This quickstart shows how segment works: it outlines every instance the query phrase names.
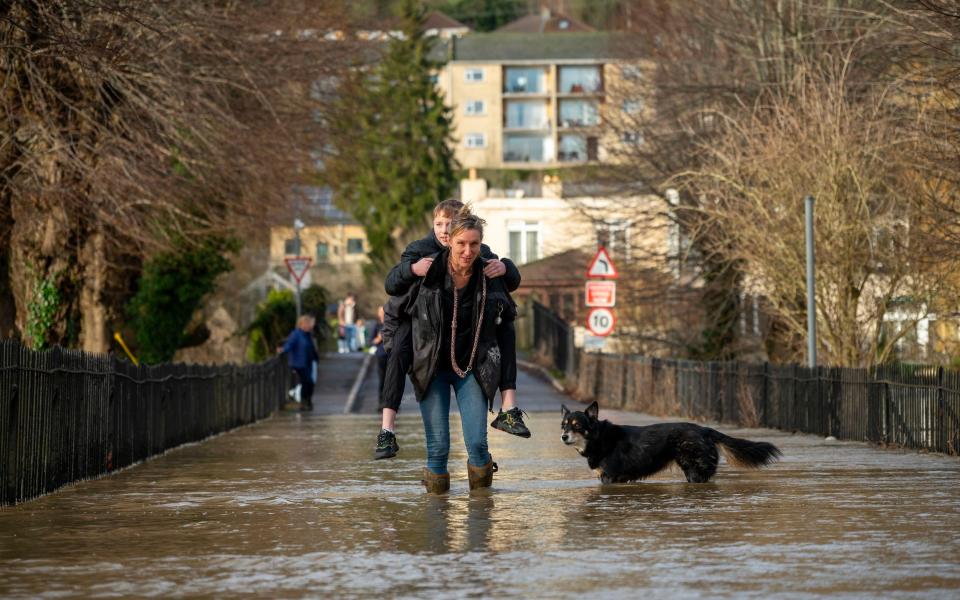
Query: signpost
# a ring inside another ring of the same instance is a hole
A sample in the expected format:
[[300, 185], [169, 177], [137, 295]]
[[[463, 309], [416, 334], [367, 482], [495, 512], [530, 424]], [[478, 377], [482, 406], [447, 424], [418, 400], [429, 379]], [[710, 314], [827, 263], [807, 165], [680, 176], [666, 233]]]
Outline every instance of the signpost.
[[587, 317], [587, 327], [591, 334], [598, 337], [608, 336], [613, 332], [616, 322], [616, 317], [612, 309], [616, 306], [616, 283], [619, 273], [605, 248], [600, 247], [588, 267], [587, 272], [588, 280], [585, 285], [585, 305], [592, 308]]
[[616, 303], [616, 281], [587, 281], [585, 285], [585, 305], [588, 307], [596, 307], [613, 308]]
[[286, 265], [289, 271], [296, 282], [296, 291], [295, 289], [296, 298], [297, 318], [299, 319], [302, 311], [301, 302], [301, 282], [312, 263], [312, 258], [305, 256], [297, 256], [295, 257], [289, 257], [285, 258]]
[[613, 311], [607, 308], [593, 308], [588, 315], [587, 320], [587, 326], [592, 334], [601, 337], [610, 335], [612, 333], [616, 323], [616, 319]]
[[597, 278], [614, 279], [618, 278], [619, 274], [610, 257], [605, 248], [600, 247], [590, 264], [587, 271], [587, 278]]

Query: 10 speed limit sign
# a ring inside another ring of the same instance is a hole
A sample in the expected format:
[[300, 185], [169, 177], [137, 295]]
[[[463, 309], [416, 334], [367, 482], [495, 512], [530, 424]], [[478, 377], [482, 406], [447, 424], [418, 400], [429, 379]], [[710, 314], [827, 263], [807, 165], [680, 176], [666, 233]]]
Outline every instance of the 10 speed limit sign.
[[615, 326], [616, 320], [613, 311], [607, 308], [593, 308], [589, 313], [587, 319], [587, 327], [593, 335], [600, 336], [607, 336], [611, 334]]

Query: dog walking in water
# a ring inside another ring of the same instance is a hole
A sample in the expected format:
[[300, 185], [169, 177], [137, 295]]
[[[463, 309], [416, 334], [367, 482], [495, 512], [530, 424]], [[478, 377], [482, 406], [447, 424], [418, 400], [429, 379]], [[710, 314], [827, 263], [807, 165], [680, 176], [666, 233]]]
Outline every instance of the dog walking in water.
[[691, 423], [660, 423], [647, 426], [621, 426], [598, 418], [598, 404], [594, 401], [582, 412], [569, 410], [562, 405], [562, 442], [573, 447], [588, 460], [589, 467], [597, 472], [602, 483], [620, 483], [641, 480], [667, 468], [673, 461], [682, 469], [688, 482], [701, 483], [709, 481], [716, 472], [719, 458], [717, 447], [722, 449], [729, 463], [741, 467], [758, 468], [772, 463], [783, 454], [776, 446], [765, 442], [756, 442], [728, 436], [711, 428]]

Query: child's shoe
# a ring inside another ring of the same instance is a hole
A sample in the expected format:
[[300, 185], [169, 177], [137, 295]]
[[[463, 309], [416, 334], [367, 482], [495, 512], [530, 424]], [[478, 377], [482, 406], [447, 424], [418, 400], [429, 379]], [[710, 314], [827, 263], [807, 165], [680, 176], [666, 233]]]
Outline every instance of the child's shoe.
[[399, 450], [399, 446], [395, 434], [389, 430], [382, 429], [378, 436], [374, 457], [376, 459], [383, 459], [395, 457]]
[[501, 410], [497, 416], [491, 424], [493, 428], [521, 437], [529, 438], [531, 433], [523, 421], [523, 416], [527, 414], [518, 407], [514, 407], [505, 412]]

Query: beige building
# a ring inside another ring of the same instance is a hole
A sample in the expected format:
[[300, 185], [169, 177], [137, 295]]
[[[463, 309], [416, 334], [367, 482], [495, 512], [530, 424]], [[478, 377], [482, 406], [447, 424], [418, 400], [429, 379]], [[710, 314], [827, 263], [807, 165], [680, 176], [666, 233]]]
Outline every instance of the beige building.
[[[671, 270], [669, 257], [677, 255], [678, 233], [661, 200], [653, 196], [593, 195], [565, 186], [558, 176], [545, 176], [538, 195], [528, 196], [519, 190], [489, 190], [485, 180], [476, 177], [461, 180], [461, 199], [486, 221], [484, 240], [494, 251], [521, 265], [572, 250], [591, 252], [602, 246], [625, 267]], [[571, 265], [572, 269], [581, 268], [585, 271], [586, 265]]]
[[636, 113], [644, 109], [637, 102], [622, 99], [625, 89], [639, 85], [649, 65], [637, 60], [633, 38], [620, 34], [583, 31], [539, 33], [521, 33], [508, 31], [455, 37], [437, 47], [446, 52], [447, 63], [438, 76], [438, 84], [453, 112], [456, 157], [464, 167], [490, 169], [506, 168], [543, 169], [609, 161], [615, 156], [614, 145], [622, 143], [639, 143], [640, 138], [623, 130], [623, 113]]
[[288, 225], [275, 225], [270, 228], [270, 269], [284, 278], [288, 277], [284, 259], [298, 255], [310, 257], [313, 261], [309, 273], [309, 281], [323, 286], [338, 297], [348, 291], [356, 291], [362, 286], [363, 268], [368, 262], [367, 253], [369, 248], [363, 227], [348, 215], [335, 207], [332, 201], [332, 191], [328, 188], [307, 187], [296, 190], [300, 203], [298, 214], [304, 225], [299, 234], [299, 249], [293, 222]]

